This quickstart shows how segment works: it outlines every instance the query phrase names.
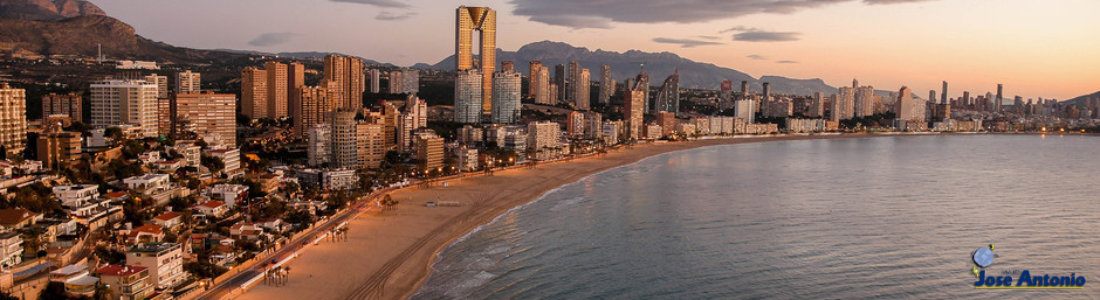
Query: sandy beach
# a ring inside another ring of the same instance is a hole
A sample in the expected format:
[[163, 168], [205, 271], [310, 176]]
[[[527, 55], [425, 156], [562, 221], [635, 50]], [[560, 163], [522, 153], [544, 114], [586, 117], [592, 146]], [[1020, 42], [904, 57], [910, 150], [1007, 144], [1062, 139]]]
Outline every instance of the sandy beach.
[[[436, 253], [450, 243], [508, 210], [536, 199], [548, 191], [580, 179], [586, 176], [662, 153], [716, 145], [810, 139], [864, 138], [876, 135], [856, 134], [846, 135], [792, 136], [704, 140], [686, 142], [639, 145], [628, 149], [614, 150], [606, 155], [538, 165], [535, 169], [519, 168], [496, 172], [493, 176], [475, 176], [447, 182], [448, 187], [409, 188], [396, 191], [391, 196], [402, 202], [396, 210], [367, 212], [350, 221], [347, 241], [323, 241], [287, 264], [291, 269], [288, 284], [277, 287], [260, 284], [236, 299], [406, 299], [415, 292], [428, 275]], [[455, 202], [458, 206], [425, 207], [427, 201]]]

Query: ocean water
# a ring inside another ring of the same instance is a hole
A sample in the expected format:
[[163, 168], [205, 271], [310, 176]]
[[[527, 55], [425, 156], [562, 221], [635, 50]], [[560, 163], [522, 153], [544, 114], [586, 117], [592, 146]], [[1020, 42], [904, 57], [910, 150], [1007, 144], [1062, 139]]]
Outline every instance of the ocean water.
[[[921, 299], [1028, 299], [1047, 298], [1100, 299], [1100, 137], [1047, 135], [955, 135], [797, 141], [719, 146], [664, 154], [591, 176], [550, 192], [533, 203], [505, 214], [443, 250], [428, 279], [412, 299]], [[975, 290], [971, 252], [992, 244], [997, 257], [986, 274], [1028, 270], [1032, 275], [1083, 276], [1088, 279], [1084, 289], [1042, 290]]]

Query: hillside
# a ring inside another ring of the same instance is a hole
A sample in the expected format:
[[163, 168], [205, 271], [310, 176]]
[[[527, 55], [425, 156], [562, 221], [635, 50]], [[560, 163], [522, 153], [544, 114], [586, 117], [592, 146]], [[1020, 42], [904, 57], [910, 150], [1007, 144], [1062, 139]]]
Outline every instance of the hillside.
[[[763, 81], [770, 82], [774, 93], [805, 95], [811, 95], [818, 90], [832, 95], [837, 88], [829, 86], [819, 79], [793, 79], [775, 76], [768, 76], [758, 79], [739, 71], [710, 64], [692, 61], [669, 52], [653, 53], [632, 50], [621, 53], [612, 51], [592, 50], [559, 42], [543, 41], [525, 45], [515, 52], [497, 50], [497, 61], [516, 61], [518, 71], [528, 75], [527, 61], [541, 61], [544, 66], [550, 67], [553, 74], [553, 65], [566, 64], [570, 61], [578, 61], [582, 68], [590, 69], [592, 80], [597, 81], [600, 65], [607, 64], [611, 66], [612, 78], [621, 81], [626, 78], [634, 77], [640, 70], [643, 63], [653, 85], [657, 85], [678, 69], [680, 76], [681, 87], [689, 88], [717, 89], [723, 79], [732, 79], [736, 90], [741, 81], [749, 81], [751, 90], [760, 91]], [[455, 60], [453, 55], [433, 65], [417, 64], [413, 68], [454, 69]]]
[[1077, 97], [1061, 102], [1062, 103], [1072, 105], [1084, 105], [1087, 99], [1100, 99], [1100, 91], [1094, 93]]
[[106, 15], [100, 8], [89, 2], [80, 0], [0, 0], [0, 18], [45, 21], [56, 21], [80, 16], [95, 15]]

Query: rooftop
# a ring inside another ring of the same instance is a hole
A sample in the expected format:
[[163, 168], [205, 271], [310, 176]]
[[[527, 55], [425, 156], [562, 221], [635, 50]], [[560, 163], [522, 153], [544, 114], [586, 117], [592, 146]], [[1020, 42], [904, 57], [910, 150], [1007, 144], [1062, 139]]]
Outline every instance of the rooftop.
[[173, 212], [166, 212], [162, 214], [155, 217], [154, 218], [154, 219], [163, 221], [167, 221], [181, 216], [183, 215], [181, 213]]
[[150, 243], [142, 245], [136, 245], [130, 248], [130, 252], [159, 252], [163, 251], [168, 250], [174, 247], [179, 247], [179, 244], [173, 243], [159, 242], [161, 243]]
[[126, 276], [138, 273], [147, 269], [146, 267], [137, 266], [115, 265], [109, 265], [94, 271], [101, 276]]

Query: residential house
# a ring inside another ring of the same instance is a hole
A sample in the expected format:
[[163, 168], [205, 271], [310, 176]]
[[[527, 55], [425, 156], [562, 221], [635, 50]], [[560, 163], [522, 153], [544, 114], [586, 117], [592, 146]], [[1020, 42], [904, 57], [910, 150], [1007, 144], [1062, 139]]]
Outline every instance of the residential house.
[[160, 242], [164, 239], [165, 234], [161, 226], [152, 224], [147, 224], [130, 230], [126, 235], [126, 243], [131, 245]]
[[132, 247], [126, 254], [126, 261], [128, 265], [145, 267], [149, 268], [149, 276], [156, 289], [165, 289], [173, 287], [187, 279], [190, 275], [183, 270], [183, 259], [181, 245], [176, 243], [151, 243]]
[[174, 231], [177, 227], [181, 225], [183, 221], [183, 214], [176, 212], [166, 212], [153, 218], [153, 223], [162, 227], [167, 230]]
[[65, 284], [65, 292], [71, 296], [79, 297], [82, 296], [90, 296], [94, 294], [99, 279], [95, 277], [90, 276], [86, 266], [78, 265], [69, 265], [53, 271], [49, 273], [49, 282], [59, 282]]
[[17, 208], [15, 209], [0, 209], [0, 226], [4, 226], [6, 228], [17, 230], [35, 224], [38, 219], [42, 217], [26, 209]]
[[192, 209], [203, 215], [215, 218], [221, 218], [230, 208], [225, 202], [221, 201], [212, 200], [193, 206]]
[[137, 300], [146, 299], [154, 293], [149, 268], [140, 266], [118, 265], [108, 265], [99, 269], [94, 272], [113, 294], [119, 296], [119, 299], [126, 300]]

